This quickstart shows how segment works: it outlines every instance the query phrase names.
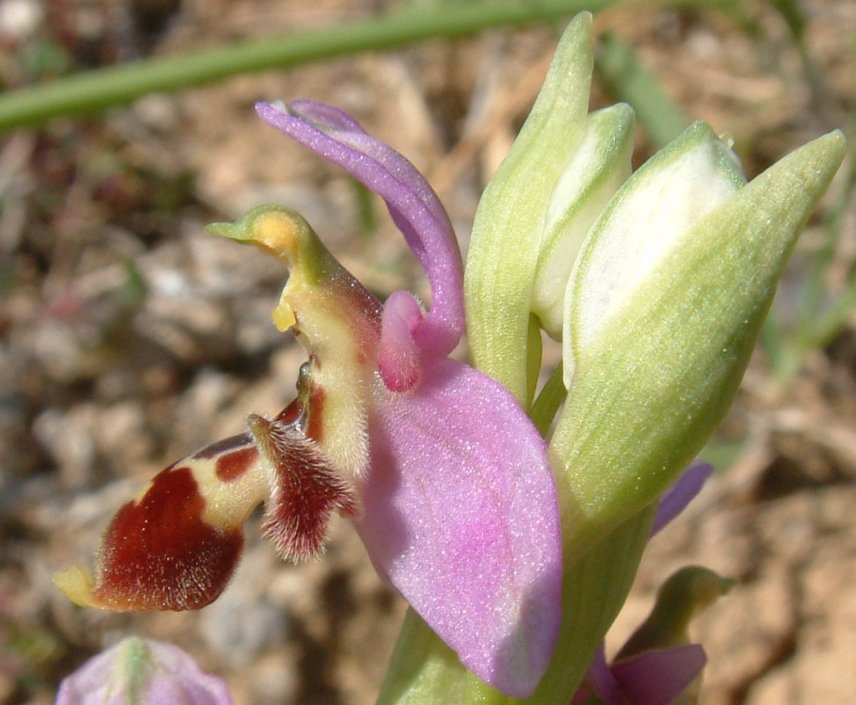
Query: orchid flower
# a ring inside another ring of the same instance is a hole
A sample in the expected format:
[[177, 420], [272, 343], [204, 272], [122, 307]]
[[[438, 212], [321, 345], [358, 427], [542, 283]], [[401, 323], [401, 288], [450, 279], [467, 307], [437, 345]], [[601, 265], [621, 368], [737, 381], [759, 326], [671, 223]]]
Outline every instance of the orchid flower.
[[383, 198], [396, 225], [427, 272], [431, 288], [431, 307], [425, 308], [409, 292], [397, 291], [382, 304], [333, 258], [303, 218], [283, 206], [258, 206], [236, 223], [210, 226], [212, 232], [260, 247], [285, 263], [291, 273], [272, 318], [279, 330], [292, 330], [309, 354], [299, 376], [297, 398], [272, 420], [251, 414], [247, 432], [216, 443], [169, 466], [115, 516], [104, 537], [93, 575], [76, 566], [54, 578], [75, 603], [113, 609], [196, 609], [216, 599], [233, 572], [243, 546], [242, 525], [256, 504], [265, 502], [264, 531], [284, 558], [304, 559], [322, 551], [328, 520], [335, 511], [352, 518], [375, 566], [476, 675], [517, 698], [531, 693], [547, 666], [560, 622], [561, 544], [557, 499], [544, 441], [509, 391], [488, 376], [448, 357], [465, 333], [461, 257], [449, 219], [427, 182], [404, 157], [371, 136], [341, 110], [305, 100], [288, 106], [260, 103], [256, 110], [264, 121], [345, 170]]
[[[604, 643], [600, 644], [588, 669], [584, 682], [572, 699], [572, 705], [667, 705], [678, 702], [695, 703], [694, 691], [706, 662], [706, 655], [701, 645], [690, 643], [688, 628], [691, 619], [729, 590], [735, 583], [703, 567], [687, 566], [674, 573], [660, 587], [653, 610], [617, 653], [612, 663], [607, 663]], [[652, 538], [679, 514], [700, 491], [713, 472], [713, 466], [698, 461], [689, 467], [659, 501], [651, 529]]]
[[233, 705], [226, 683], [219, 678], [202, 672], [190, 656], [180, 649], [170, 644], [130, 637], [90, 659], [61, 682], [55, 705], [163, 705], [167, 703], [181, 703], [185, 705]]
[[703, 648], [697, 644], [687, 645], [648, 651], [623, 661], [617, 661], [611, 664], [607, 663], [603, 644], [598, 648], [583, 685], [574, 696], [570, 705], [672, 705], [697, 678], [706, 663], [706, 658]]
[[[819, 137], [748, 183], [729, 144], [699, 122], [632, 174], [633, 110], [623, 105], [588, 114], [588, 93], [593, 62], [590, 14], [581, 12], [563, 35], [542, 90], [517, 140], [480, 199], [468, 252], [465, 303], [462, 261], [448, 217], [427, 182], [404, 157], [369, 135], [346, 113], [314, 102], [256, 105], [262, 120], [346, 171], [384, 199], [393, 220], [428, 275], [432, 298], [427, 306], [402, 290], [381, 302], [339, 264], [300, 215], [280, 205], [258, 206], [235, 223], [211, 225], [211, 232], [259, 247], [284, 263], [291, 273], [272, 316], [278, 329], [293, 332], [309, 354], [298, 378], [296, 398], [272, 419], [251, 414], [247, 430], [172, 464], [118, 512], [106, 532], [92, 573], [74, 566], [55, 580], [77, 603], [115, 609], [190, 609], [205, 606], [223, 590], [242, 552], [242, 525], [258, 503], [265, 503], [264, 531], [284, 558], [304, 559], [322, 552], [329, 518], [336, 512], [352, 519], [375, 567], [412, 605], [379, 702], [493, 702], [497, 689], [538, 704], [568, 703], [590, 668], [589, 693], [605, 702], [660, 703], [630, 682], [641, 668], [664, 678], [658, 698], [681, 693], [704, 663], [694, 645], [653, 639], [643, 651], [627, 650], [610, 666], [596, 649], [628, 593], [648, 537], [684, 506], [700, 470], [666, 492], [710, 436], [734, 397], [785, 262], [802, 225], [843, 159], [845, 141], [838, 131]], [[541, 366], [541, 330], [563, 344], [563, 364], [533, 403]], [[466, 330], [465, 312], [475, 369], [449, 358]], [[542, 430], [553, 429], [548, 447], [519, 404], [529, 405]]]

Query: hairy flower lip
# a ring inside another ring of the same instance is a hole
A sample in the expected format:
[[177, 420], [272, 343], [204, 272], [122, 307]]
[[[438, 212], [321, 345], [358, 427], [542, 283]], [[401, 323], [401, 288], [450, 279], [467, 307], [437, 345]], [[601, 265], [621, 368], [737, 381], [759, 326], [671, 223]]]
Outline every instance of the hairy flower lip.
[[[213, 457], [195, 459], [191, 456], [161, 471], [151, 482], [138, 499], [129, 501], [119, 509], [104, 534], [96, 559], [95, 577], [86, 569], [76, 566], [54, 575], [54, 581], [76, 604], [120, 611], [201, 609], [217, 598], [231, 577], [239, 559], [244, 543], [241, 525], [249, 511], [221, 521], [206, 514], [210, 508], [205, 487], [200, 484], [200, 469], [214, 478], [217, 459]], [[222, 484], [237, 485], [230, 478]], [[218, 457], [224, 457], [228, 451], [220, 451]]]

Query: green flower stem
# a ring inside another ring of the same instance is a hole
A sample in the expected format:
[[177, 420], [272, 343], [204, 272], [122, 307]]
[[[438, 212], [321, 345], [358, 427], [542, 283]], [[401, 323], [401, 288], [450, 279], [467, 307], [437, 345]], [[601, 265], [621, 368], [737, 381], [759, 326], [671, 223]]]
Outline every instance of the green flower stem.
[[564, 557], [566, 571], [563, 592], [563, 616], [556, 648], [546, 674], [533, 695], [524, 701], [515, 701], [522, 705], [562, 705], [569, 702], [582, 681], [599, 644], [626, 601], [648, 540], [656, 509], [653, 505], [627, 519], [607, 535], [605, 539], [581, 558], [576, 557], [572, 545], [573, 537], [566, 538]]
[[457, 656], [431, 629], [412, 608], [408, 608], [376, 705], [445, 705], [451, 703], [458, 705], [510, 705], [512, 699], [482, 681], [462, 666]]
[[85, 114], [124, 104], [148, 93], [174, 91], [213, 82], [244, 73], [274, 68], [284, 68], [364, 51], [388, 49], [432, 38], [454, 38], [478, 32], [492, 27], [553, 21], [585, 9], [596, 10], [615, 4], [618, 0], [538, 0], [531, 2], [469, 2], [444, 4], [442, 8], [430, 7], [407, 8], [378, 17], [356, 22], [350, 21], [319, 29], [249, 41], [167, 57], [141, 61], [84, 73], [42, 85], [0, 95], [0, 131], [22, 126], [38, 124], [56, 116]]
[[531, 407], [529, 415], [541, 435], [546, 438], [552, 423], [561, 405], [565, 400], [567, 392], [563, 382], [563, 367], [560, 362], [544, 385]]

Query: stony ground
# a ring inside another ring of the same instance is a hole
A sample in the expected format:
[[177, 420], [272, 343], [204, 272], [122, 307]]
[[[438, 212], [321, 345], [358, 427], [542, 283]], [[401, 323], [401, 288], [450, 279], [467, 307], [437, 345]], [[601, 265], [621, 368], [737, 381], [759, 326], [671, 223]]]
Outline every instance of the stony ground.
[[[224, 597], [198, 614], [115, 615], [74, 608], [51, 586], [49, 572], [88, 559], [108, 518], [154, 471], [202, 445], [240, 429], [247, 412], [274, 413], [291, 396], [302, 352], [268, 323], [283, 275], [274, 262], [203, 233], [205, 223], [233, 218], [258, 201], [282, 201], [303, 212], [347, 266], [379, 293], [420, 286], [418, 270], [377, 204], [368, 213], [349, 181], [256, 122], [250, 107], [256, 98], [315, 98], [338, 103], [425, 170], [451, 212], [464, 247], [483, 182], [503, 157], [536, 93], [560, 27], [495, 32], [468, 40], [431, 42], [399, 52], [358, 56], [288, 72], [273, 71], [174, 96], [152, 96], [93, 120], [65, 121], [0, 137], [0, 587], [0, 703], [51, 703], [58, 679], [86, 657], [130, 631], [181, 644], [234, 687], [236, 704], [360, 705], [373, 702], [404, 606], [378, 581], [349, 525], [338, 523], [324, 559], [297, 566], [282, 564], [250, 526], [248, 552]], [[848, 704], [856, 702], [856, 324], [853, 315], [825, 346], [810, 353], [793, 381], [781, 385], [760, 351], [721, 435], [730, 459], [696, 504], [651, 546], [634, 592], [610, 639], [617, 643], [649, 608], [655, 587], [675, 566], [699, 562], [740, 580], [732, 593], [698, 620], [695, 631], [711, 657], [702, 702], [707, 705]], [[782, 16], [761, 0], [744, 3], [745, 24], [720, 11], [635, 5], [603, 12], [595, 22], [596, 33], [613, 32], [634, 47], [686, 112], [730, 133], [752, 176], [800, 142], [848, 122], [856, 87], [856, 5], [832, 0], [799, 3], [806, 20], [802, 58]], [[79, 68], [366, 16], [394, 5], [386, 2], [226, 0], [67, 0], [63, 2], [0, 2], [0, 81], [13, 86], [61, 68], [63, 56]], [[777, 310], [786, 317], [801, 294], [799, 274], [824, 246], [824, 224], [840, 216], [842, 231], [826, 273], [833, 292], [852, 275], [856, 253], [856, 214], [841, 179], [810, 224]], [[12, 7], [43, 11], [30, 28], [15, 23]], [[594, 105], [612, 100], [602, 82], [595, 81]], [[651, 150], [640, 132], [639, 160]]]

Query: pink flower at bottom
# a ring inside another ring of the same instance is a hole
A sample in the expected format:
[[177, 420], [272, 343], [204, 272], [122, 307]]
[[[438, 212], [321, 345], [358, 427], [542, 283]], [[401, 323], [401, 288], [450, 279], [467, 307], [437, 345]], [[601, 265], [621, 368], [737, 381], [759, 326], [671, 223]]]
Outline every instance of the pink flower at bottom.
[[232, 705], [232, 699], [224, 681], [217, 677], [204, 673], [189, 655], [177, 647], [166, 643], [130, 637], [90, 659], [61, 683], [55, 705]]
[[[689, 642], [688, 626], [692, 618], [729, 590], [734, 582], [700, 566], [686, 566], [673, 574], [660, 587], [655, 605], [650, 615], [638, 628], [610, 662], [606, 658], [604, 644], [600, 645], [589, 667], [584, 682], [571, 700], [571, 705], [686, 705], [696, 702], [701, 673], [707, 661], [703, 646]], [[690, 466], [660, 500], [652, 527], [652, 537], [678, 516], [700, 491], [713, 472], [713, 467], [707, 463], [697, 462]]]

